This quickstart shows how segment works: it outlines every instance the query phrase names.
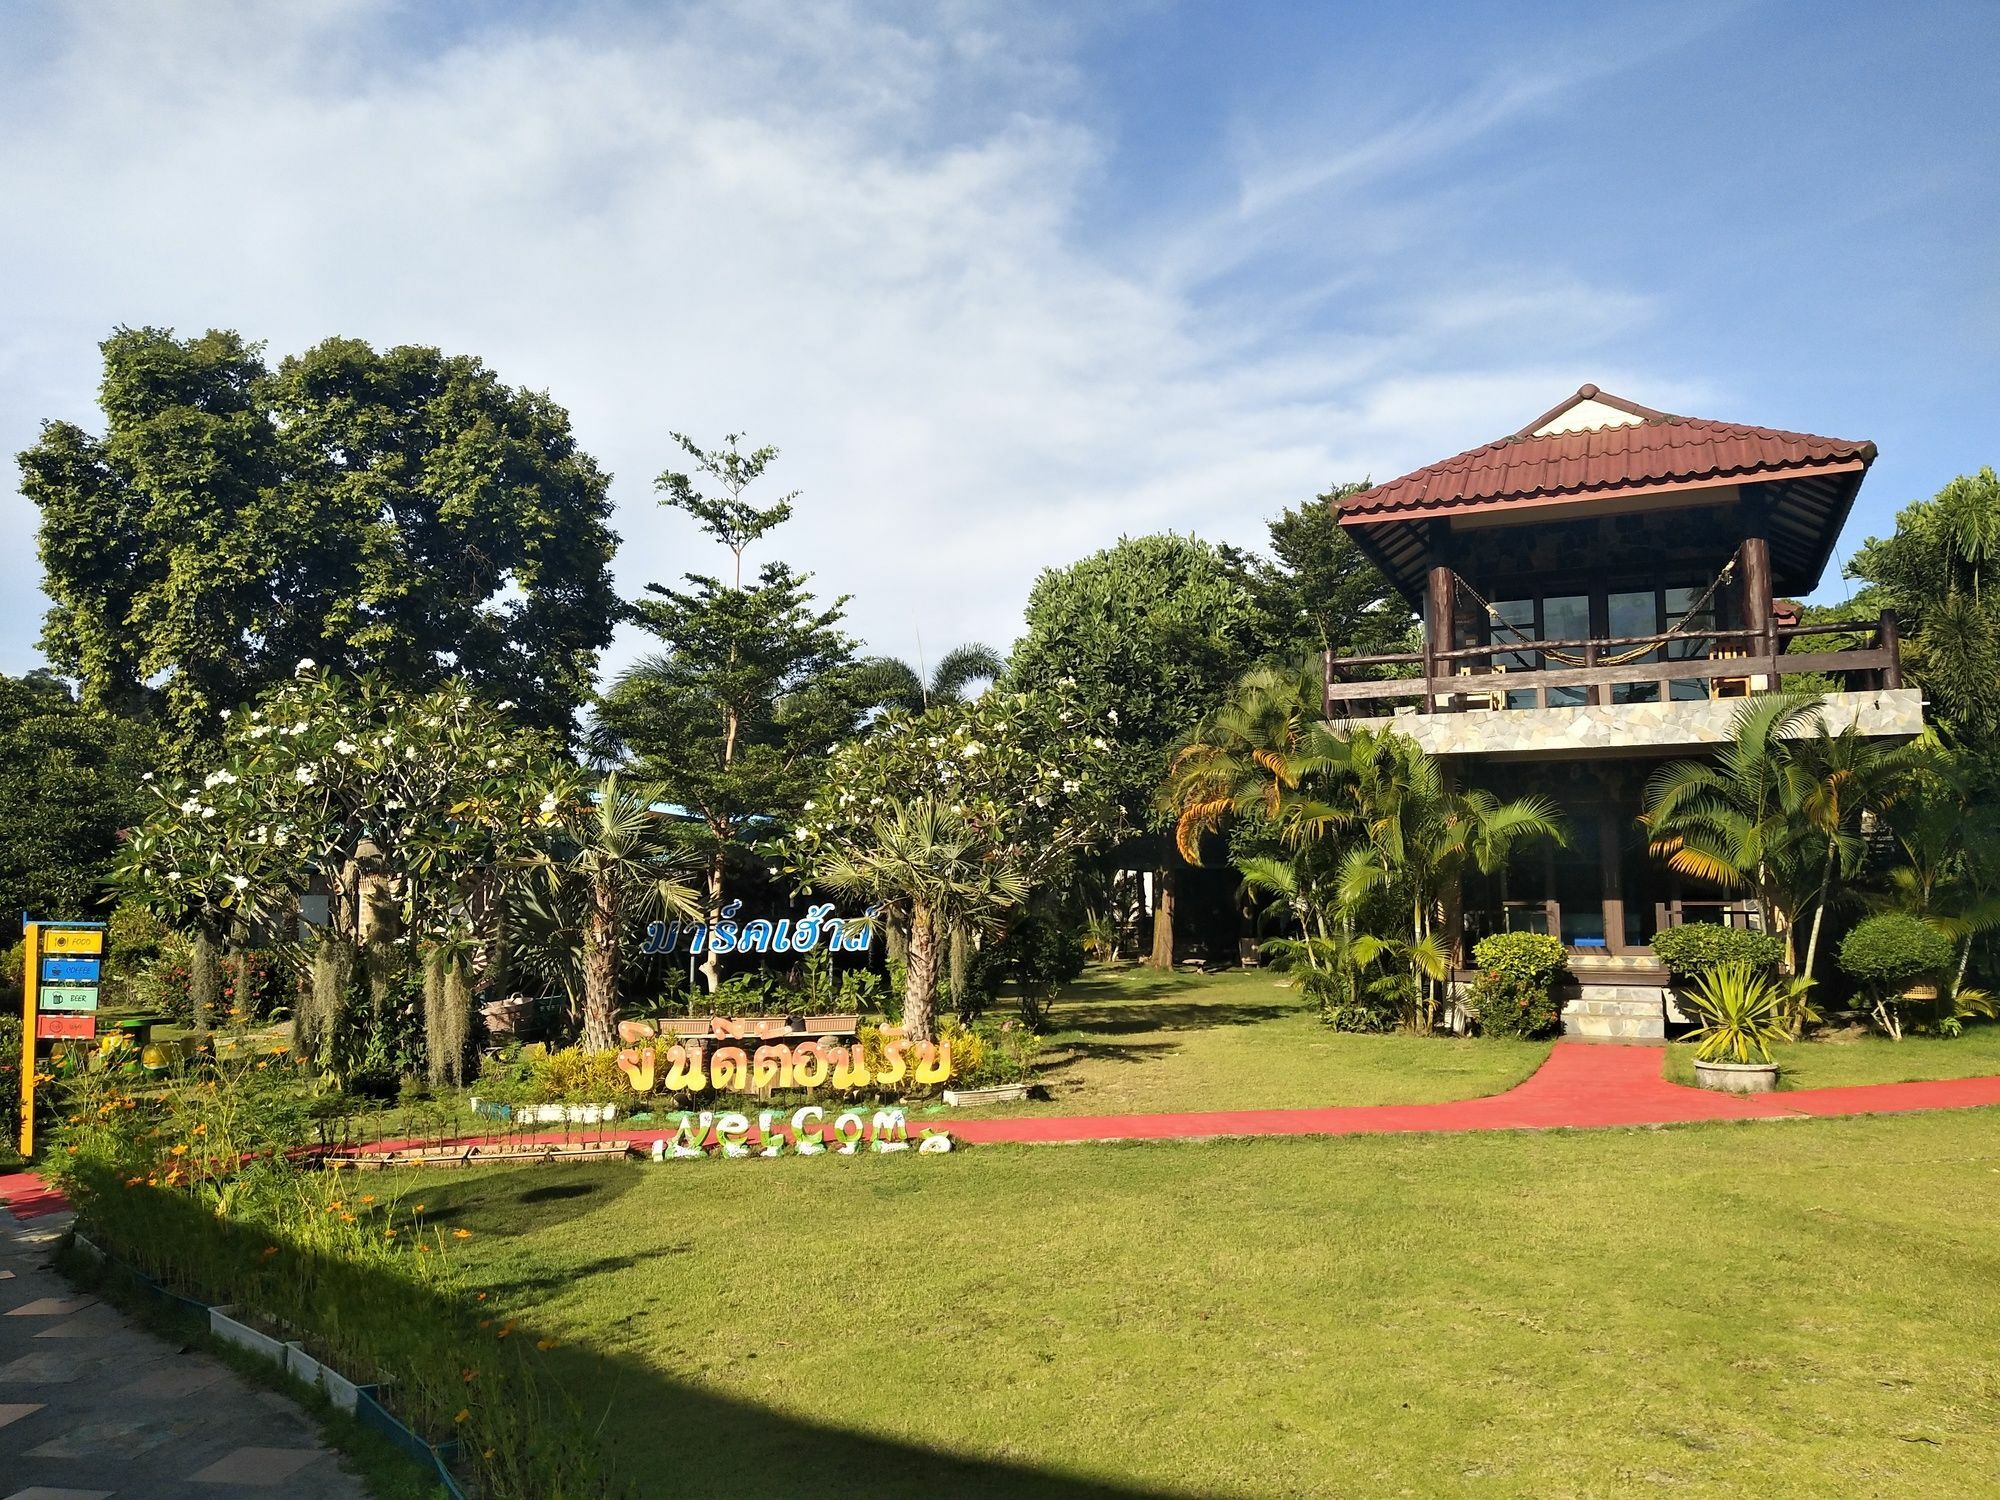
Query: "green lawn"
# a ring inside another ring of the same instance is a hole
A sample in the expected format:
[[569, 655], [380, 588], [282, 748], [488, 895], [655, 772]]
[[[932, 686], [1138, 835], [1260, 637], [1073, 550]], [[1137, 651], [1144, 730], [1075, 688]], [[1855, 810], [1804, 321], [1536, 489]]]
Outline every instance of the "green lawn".
[[1093, 969], [1064, 992], [1053, 1011], [1042, 1077], [1049, 1098], [981, 1113], [1079, 1114], [1440, 1102], [1488, 1095], [1510, 1088], [1541, 1066], [1548, 1042], [1354, 1035], [1335, 1032], [1320, 1023], [1280, 975], [1264, 969], [1212, 975], [1132, 969]]
[[[2000, 1024], [1973, 1024], [1959, 1038], [1909, 1037], [1898, 1043], [1878, 1034], [1844, 1035], [1775, 1047], [1774, 1058], [1781, 1066], [1779, 1088], [1799, 1089], [1970, 1077], [2000, 1074]], [[1674, 1082], [1693, 1084], [1693, 1047], [1682, 1045], [1670, 1047], [1665, 1076]]]
[[1899, 1117], [1621, 1131], [970, 1150], [952, 1155], [728, 1161], [441, 1173], [420, 1178], [433, 1218], [469, 1230], [468, 1267], [527, 1335], [554, 1336], [564, 1384], [610, 1415], [604, 1431], [642, 1495], [686, 1497], [1563, 1495], [1932, 1496], [1989, 1494], [2000, 1467], [2000, 1240], [2000, 1110]]

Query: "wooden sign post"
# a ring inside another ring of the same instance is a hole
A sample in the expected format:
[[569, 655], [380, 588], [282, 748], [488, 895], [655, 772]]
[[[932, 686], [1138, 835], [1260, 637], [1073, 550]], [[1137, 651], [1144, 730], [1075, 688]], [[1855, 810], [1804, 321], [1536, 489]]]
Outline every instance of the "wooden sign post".
[[21, 1117], [18, 1147], [23, 1158], [32, 1157], [34, 1142], [34, 1108], [39, 1042], [58, 1040], [89, 1040], [95, 1036], [106, 930], [104, 923], [68, 922], [37, 922], [24, 919], [23, 1024], [21, 1071]]

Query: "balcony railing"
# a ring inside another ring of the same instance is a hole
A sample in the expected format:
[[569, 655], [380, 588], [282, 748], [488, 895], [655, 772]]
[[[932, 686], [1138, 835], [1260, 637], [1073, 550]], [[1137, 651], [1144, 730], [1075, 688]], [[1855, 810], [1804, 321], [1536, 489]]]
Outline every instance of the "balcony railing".
[[[1461, 917], [1466, 949], [1483, 937], [1502, 932], [1534, 932], [1556, 937], [1580, 952], [1632, 952], [1622, 941], [1607, 942], [1606, 932], [1615, 936], [1623, 927], [1624, 902], [1609, 898], [1580, 907], [1572, 906], [1572, 914], [1583, 919], [1568, 924], [1577, 931], [1566, 931], [1562, 904], [1555, 900], [1511, 900], [1465, 910]], [[1761, 929], [1760, 913], [1753, 902], [1718, 898], [1653, 902], [1654, 932], [1691, 923], [1711, 923], [1748, 930]]]
[[[1902, 686], [1897, 620], [1892, 610], [1874, 621], [1771, 626], [1768, 634], [1747, 629], [1668, 632], [1647, 636], [1505, 642], [1440, 651], [1342, 657], [1326, 654], [1325, 712], [1329, 718], [1357, 718], [1409, 712], [1442, 713], [1686, 698], [1731, 698], [1776, 689], [1782, 676], [1831, 675], [1847, 690], [1892, 689]], [[1583, 665], [1522, 668], [1515, 663], [1552, 650], [1582, 657]], [[1856, 638], [1831, 649], [1789, 650], [1792, 643], [1831, 637]], [[1617, 694], [1620, 685], [1634, 685], [1631, 693]]]

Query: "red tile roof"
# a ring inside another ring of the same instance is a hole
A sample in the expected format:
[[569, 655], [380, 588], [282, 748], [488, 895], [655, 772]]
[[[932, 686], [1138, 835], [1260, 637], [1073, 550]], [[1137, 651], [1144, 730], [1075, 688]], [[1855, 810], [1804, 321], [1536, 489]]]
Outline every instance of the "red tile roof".
[[[1346, 498], [1339, 504], [1342, 524], [1357, 525], [1467, 512], [1524, 502], [1543, 503], [1691, 487], [1734, 480], [1863, 469], [1877, 456], [1874, 444], [1680, 416], [1655, 411], [1588, 386], [1517, 433]], [[1596, 401], [1640, 418], [1635, 424], [1536, 436], [1535, 431], [1582, 401]]]

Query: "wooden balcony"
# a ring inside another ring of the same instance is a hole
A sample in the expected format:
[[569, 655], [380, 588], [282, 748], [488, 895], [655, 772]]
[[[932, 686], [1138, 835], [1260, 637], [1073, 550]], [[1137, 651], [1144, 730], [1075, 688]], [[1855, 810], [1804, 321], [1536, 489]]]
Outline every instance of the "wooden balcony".
[[[1889, 610], [1874, 621], [1787, 625], [1772, 624], [1767, 630], [1709, 630], [1694, 634], [1665, 632], [1651, 636], [1494, 643], [1439, 651], [1325, 658], [1325, 707], [1328, 719], [1609, 705], [1623, 701], [1734, 698], [1777, 689], [1783, 678], [1806, 674], [1829, 675], [1843, 692], [1902, 688], [1897, 617]], [[1581, 659], [1583, 665], [1520, 667], [1523, 657], [1539, 661], [1550, 651]], [[1653, 686], [1619, 694], [1620, 685]]]

